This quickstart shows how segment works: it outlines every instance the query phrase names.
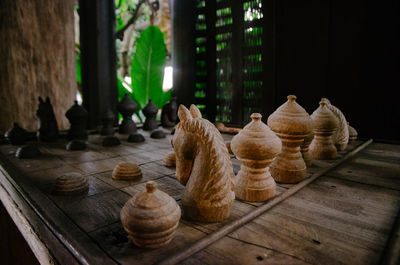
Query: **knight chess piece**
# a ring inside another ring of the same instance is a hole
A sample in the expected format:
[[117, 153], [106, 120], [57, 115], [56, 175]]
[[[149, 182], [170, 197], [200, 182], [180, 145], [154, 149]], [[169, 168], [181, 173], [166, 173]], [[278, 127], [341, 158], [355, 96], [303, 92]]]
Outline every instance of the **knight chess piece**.
[[158, 108], [154, 105], [151, 99], [150, 99], [148, 103], [142, 110], [143, 113], [146, 118], [145, 121], [143, 125], [143, 130], [150, 131], [151, 131], [157, 128], [158, 127], [157, 123], [156, 118], [158, 112]]
[[340, 109], [331, 104], [331, 103], [327, 98], [323, 98], [325, 99], [327, 108], [334, 114], [337, 119], [339, 123], [339, 125], [337, 129], [332, 136], [333, 141], [338, 150], [345, 150], [348, 144], [349, 140], [349, 133], [346, 119], [344, 115]]
[[126, 93], [123, 99], [119, 102], [117, 106], [117, 110], [122, 114], [123, 118], [123, 120], [119, 127], [119, 133], [124, 134], [132, 134], [136, 132], [137, 128], [135, 123], [132, 119], [133, 112], [134, 113], [137, 109], [137, 104], [131, 99], [127, 93]]
[[71, 125], [70, 129], [68, 130], [67, 137], [68, 140], [79, 140], [84, 141], [88, 139], [88, 135], [86, 130], [88, 117], [88, 113], [85, 108], [79, 105], [77, 101], [74, 101], [74, 105], [65, 113], [66, 118], [68, 119]]
[[351, 126], [350, 125], [348, 121], [347, 125], [348, 123], [349, 139], [349, 143], [351, 143], [357, 140], [358, 134], [356, 130]]
[[313, 129], [315, 136], [310, 145], [309, 150], [312, 157], [316, 159], [334, 159], [337, 154], [337, 150], [335, 146], [333, 141], [332, 136], [337, 129], [339, 124], [337, 119], [335, 116], [327, 106], [328, 102], [324, 99], [322, 99], [318, 108], [312, 113], [311, 117], [313, 121], [314, 128]]
[[104, 136], [110, 136], [114, 134], [114, 126], [113, 128], [114, 120], [114, 114], [108, 107], [102, 118], [102, 122], [103, 126], [101, 130], [100, 134]]
[[164, 128], [170, 128], [174, 127], [177, 121], [177, 112], [178, 106], [176, 101], [176, 97], [171, 97], [171, 100], [164, 105], [162, 109], [161, 116], [161, 123]]
[[312, 157], [309, 152], [309, 146], [314, 138], [314, 132], [312, 131], [305, 137], [303, 142], [300, 147], [303, 158], [307, 167], [311, 167], [312, 165]]
[[29, 137], [29, 133], [24, 129], [21, 127], [20, 127], [18, 123], [14, 123], [12, 128], [7, 131], [4, 135], [4, 136], [7, 140], [7, 141], [13, 145], [21, 145], [25, 144]]
[[179, 182], [185, 186], [181, 199], [185, 217], [192, 220], [207, 222], [219, 222], [229, 218], [235, 195], [233, 189], [233, 181], [234, 175], [232, 165], [228, 151], [221, 135], [215, 126], [207, 120], [202, 118], [202, 115], [196, 106], [191, 105], [190, 111], [181, 104], [178, 111], [180, 121], [176, 127], [176, 130], [172, 140], [172, 144], [176, 155], [176, 177]]
[[39, 96], [39, 106], [36, 112], [36, 115], [38, 119], [38, 126], [39, 128], [37, 134], [38, 140], [48, 142], [57, 140], [59, 133], [57, 121], [55, 116], [51, 102], [49, 97], [46, 97], [45, 101]]
[[281, 151], [282, 145], [281, 141], [269, 127], [261, 121], [262, 115], [254, 112], [251, 116], [252, 121], [243, 128], [238, 134], [234, 136], [231, 142], [231, 148], [236, 157], [241, 163], [241, 167], [238, 173], [235, 177], [235, 193], [236, 197], [242, 200], [254, 202], [261, 202], [269, 199], [275, 196], [276, 184], [269, 171], [269, 165]]
[[269, 116], [267, 124], [276, 134], [282, 140], [282, 150], [275, 160], [271, 163], [270, 168], [271, 174], [275, 181], [285, 183], [296, 183], [302, 180], [306, 177], [306, 165], [302, 157], [300, 150], [300, 146], [305, 138], [312, 130], [312, 121], [309, 115], [296, 101], [297, 96], [292, 95], [287, 96], [288, 101], [282, 105], [273, 113]]
[[146, 248], [158, 248], [167, 244], [171, 241], [179, 223], [181, 212], [180, 208], [174, 199], [164, 192], [159, 190], [155, 182], [150, 181], [146, 183], [146, 189], [138, 193], [126, 202], [120, 213], [120, 219], [125, 230], [129, 235], [129, 237], [136, 246]]

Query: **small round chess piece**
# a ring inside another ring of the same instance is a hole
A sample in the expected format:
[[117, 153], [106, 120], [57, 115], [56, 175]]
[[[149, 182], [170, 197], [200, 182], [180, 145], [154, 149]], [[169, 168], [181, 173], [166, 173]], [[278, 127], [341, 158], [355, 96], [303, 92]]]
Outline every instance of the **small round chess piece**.
[[86, 177], [81, 175], [81, 174], [75, 172], [71, 172], [63, 175], [57, 178], [53, 190], [53, 194], [58, 195], [79, 195], [87, 193], [89, 188], [88, 181]]
[[238, 134], [234, 136], [231, 142], [231, 147], [234, 154], [241, 163], [241, 167], [238, 173], [235, 177], [235, 183], [234, 188], [236, 197], [242, 200], [254, 202], [259, 202], [267, 200], [275, 196], [276, 184], [269, 171], [269, 165], [280, 152], [282, 145], [281, 141], [269, 127], [261, 121], [262, 115], [254, 112], [251, 116], [252, 121], [243, 128]]
[[73, 106], [67, 111], [65, 115], [69, 121], [71, 125], [71, 126], [67, 134], [67, 139], [70, 140], [82, 140], [84, 141], [88, 139], [88, 135], [86, 131], [87, 122], [88, 118], [88, 113], [83, 107], [79, 105], [77, 101], [75, 101]]
[[337, 130], [339, 124], [337, 119], [327, 106], [327, 102], [323, 99], [322, 99], [318, 108], [312, 113], [311, 117], [313, 121], [314, 127], [313, 129], [315, 136], [310, 145], [309, 150], [312, 157], [316, 159], [334, 159], [337, 154], [337, 150], [334, 144], [332, 137], [333, 133]]
[[159, 139], [166, 138], [166, 134], [161, 130], [155, 130], [151, 133], [150, 137], [155, 139]]
[[148, 103], [142, 110], [143, 113], [146, 118], [144, 123], [143, 126], [143, 130], [150, 131], [151, 131], [157, 128], [158, 127], [156, 119], [156, 116], [158, 112], [158, 108], [154, 105], [151, 99], [150, 99]]
[[271, 174], [275, 180], [275, 181], [285, 183], [296, 183], [302, 180], [306, 177], [306, 165], [302, 157], [300, 150], [300, 146], [305, 138], [312, 130], [312, 121], [309, 115], [296, 101], [297, 96], [292, 95], [287, 96], [288, 101], [282, 105], [273, 113], [269, 116], [267, 124], [276, 134], [282, 140], [282, 151], [272, 163], [270, 167]]
[[312, 157], [309, 152], [309, 146], [311, 143], [314, 137], [314, 132], [312, 131], [305, 137], [303, 142], [300, 147], [303, 158], [307, 167], [311, 167], [312, 165]]
[[103, 127], [102, 128], [100, 134], [104, 136], [110, 136], [114, 134], [114, 130], [113, 126], [114, 122], [114, 115], [112, 111], [108, 108], [107, 109], [102, 118]]
[[155, 182], [151, 181], [146, 183], [146, 187], [144, 191], [138, 193], [128, 200], [122, 209], [120, 214], [120, 218], [123, 226], [133, 243], [139, 247], [150, 248], [158, 248], [167, 244], [171, 241], [178, 226], [181, 213], [180, 208], [174, 199], [167, 194], [159, 190]]
[[10, 143], [13, 145], [21, 145], [25, 144], [29, 137], [29, 133], [24, 129], [21, 127], [20, 127], [18, 123], [14, 123], [12, 128], [7, 131], [4, 135], [4, 136], [8, 141]]
[[112, 173], [112, 178], [116, 180], [137, 180], [141, 178], [142, 178], [142, 173], [140, 168], [136, 163], [132, 163], [126, 162], [125, 163], [121, 163], [117, 165], [114, 169]]
[[136, 125], [132, 119], [133, 112], [134, 113], [137, 109], [137, 104], [131, 99], [127, 93], [125, 93], [125, 95], [123, 99], [119, 102], [117, 106], [117, 110], [122, 114], [123, 118], [123, 120], [119, 127], [119, 133], [124, 134], [131, 134], [136, 133], [137, 129]]
[[129, 142], [144, 142], [145, 140], [144, 136], [142, 134], [138, 133], [132, 133], [134, 134], [130, 134], [127, 140]]
[[350, 126], [349, 122], [347, 122], [348, 126], [349, 136], [349, 143], [351, 143], [357, 140], [358, 134], [356, 130], [351, 126]]
[[103, 140], [102, 144], [104, 147], [108, 147], [117, 146], [121, 144], [120, 140], [115, 136], [113, 135], [108, 135], [110, 136], [106, 136]]
[[86, 149], [86, 143], [84, 141], [76, 140], [72, 140], [68, 142], [66, 146], [66, 150], [71, 151], [78, 151]]
[[41, 153], [37, 146], [33, 145], [26, 145], [17, 149], [15, 156], [20, 159], [26, 159], [35, 158], [41, 155]]
[[178, 106], [176, 101], [176, 97], [171, 97], [171, 100], [164, 105], [162, 109], [161, 116], [161, 123], [164, 128], [171, 128], [175, 126], [177, 119], [177, 114]]
[[175, 167], [176, 165], [176, 157], [174, 152], [170, 152], [172, 153], [167, 154], [164, 159], [163, 162], [164, 166], [169, 167]]

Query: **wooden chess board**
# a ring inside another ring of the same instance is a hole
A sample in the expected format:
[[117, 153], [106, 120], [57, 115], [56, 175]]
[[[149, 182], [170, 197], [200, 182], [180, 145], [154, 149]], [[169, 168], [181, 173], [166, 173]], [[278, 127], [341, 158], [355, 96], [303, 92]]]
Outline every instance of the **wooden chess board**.
[[[154, 180], [160, 189], [176, 199], [179, 205], [183, 186], [176, 181], [174, 168], [164, 167], [162, 161], [167, 153], [172, 152], [170, 133], [165, 139], [151, 139], [148, 132], [139, 131], [145, 136], [146, 141], [142, 143], [128, 143], [125, 136], [117, 135], [123, 144], [115, 147], [102, 147], [102, 136], [90, 134], [87, 149], [82, 151], [65, 151], [66, 139], [60, 139], [55, 143], [38, 144], [43, 156], [33, 159], [18, 159], [14, 157], [17, 146], [0, 145], [0, 161], [1, 165], [0, 188], [15, 204], [26, 218], [39, 239], [48, 250], [50, 259], [62, 264], [86, 263], [91, 264], [152, 264], [164, 261], [173, 255], [187, 250], [193, 244], [215, 231], [219, 231], [234, 221], [271, 202], [251, 203], [235, 200], [230, 218], [222, 223], [200, 223], [181, 219], [177, 232], [169, 245], [154, 250], [140, 249], [131, 243], [122, 227], [119, 216], [121, 208], [130, 197], [143, 189], [146, 181]], [[326, 168], [327, 172], [258, 217], [185, 259], [182, 264], [255, 264], [259, 263], [278, 264], [369, 264], [378, 263], [387, 246], [400, 206], [400, 146], [372, 143], [349, 159], [345, 155], [364, 142], [357, 141], [341, 152], [335, 160], [315, 161], [308, 171], [309, 178]], [[51, 193], [56, 178], [67, 172], [78, 172], [87, 176], [89, 183], [89, 193], [79, 196], [56, 196]], [[138, 181], [118, 181], [111, 178], [112, 169], [120, 162], [136, 162], [143, 172], [143, 178]], [[295, 184], [277, 184], [277, 197], [295, 188]], [[235, 174], [239, 169], [240, 163], [232, 156]], [[344, 159], [341, 165], [330, 170], [340, 159]], [[233, 135], [223, 134], [224, 140], [229, 141]]]

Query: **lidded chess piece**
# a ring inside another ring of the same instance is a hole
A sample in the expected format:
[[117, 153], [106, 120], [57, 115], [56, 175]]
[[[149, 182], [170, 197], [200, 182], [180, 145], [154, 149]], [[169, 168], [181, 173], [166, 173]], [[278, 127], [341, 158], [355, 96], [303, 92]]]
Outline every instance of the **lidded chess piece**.
[[161, 116], [161, 123], [164, 128], [170, 128], [175, 126], [177, 119], [177, 114], [178, 106], [176, 101], [176, 97], [172, 96], [170, 101], [165, 104], [162, 109]]
[[346, 119], [342, 111], [333, 105], [331, 103], [327, 98], [323, 98], [325, 99], [327, 108], [334, 114], [337, 119], [339, 123], [338, 129], [333, 133], [332, 138], [334, 143], [338, 150], [345, 150], [348, 144], [349, 140], [349, 133]]
[[151, 131], [157, 128], [158, 127], [156, 119], [156, 116], [158, 112], [158, 108], [154, 105], [151, 99], [149, 99], [148, 103], [142, 110], [143, 113], [146, 118], [145, 121], [143, 125], [143, 130]]
[[103, 127], [102, 128], [100, 134], [104, 136], [109, 136], [114, 134], [114, 130], [113, 126], [114, 122], [114, 114], [108, 107], [102, 118]]
[[25, 144], [29, 137], [29, 133], [24, 129], [21, 127], [20, 127], [18, 123], [14, 123], [12, 128], [7, 131], [4, 135], [4, 136], [8, 141], [10, 143], [13, 145], [21, 145]]
[[123, 120], [119, 127], [119, 133], [124, 134], [131, 134], [136, 133], [137, 129], [136, 125], [132, 119], [133, 112], [134, 113], [137, 109], [137, 104], [131, 99], [127, 93], [125, 93], [125, 95], [123, 99], [117, 104], [117, 110], [122, 114], [123, 118]]
[[357, 132], [354, 128], [355, 127], [350, 126], [349, 122], [347, 122], [348, 126], [349, 136], [349, 143], [353, 142], [357, 140], [358, 133]]
[[307, 167], [311, 167], [312, 165], [312, 157], [309, 152], [309, 146], [314, 138], [314, 132], [312, 131], [305, 137], [303, 142], [300, 147], [303, 158]]
[[178, 226], [181, 213], [180, 208], [174, 199], [162, 191], [158, 190], [156, 183], [152, 181], [146, 182], [146, 187], [144, 191], [138, 193], [128, 200], [122, 209], [120, 214], [122, 225], [129, 235], [130, 238], [135, 245], [146, 248], [158, 248], [167, 244], [171, 241]]
[[88, 135], [86, 131], [87, 122], [88, 118], [88, 113], [85, 108], [79, 105], [77, 101], [75, 101], [73, 106], [67, 111], [65, 115], [69, 121], [71, 125], [71, 126], [67, 134], [67, 139], [70, 140], [82, 140], [84, 141], [88, 139]]
[[313, 129], [315, 136], [309, 148], [309, 151], [312, 157], [316, 159], [333, 159], [337, 156], [337, 151], [335, 146], [333, 142], [332, 136], [335, 131], [338, 127], [338, 121], [334, 114], [331, 112], [327, 106], [327, 101], [323, 98], [320, 103], [320, 106], [312, 113], [311, 117], [313, 121], [314, 127]]
[[309, 115], [296, 101], [297, 96], [292, 95], [287, 96], [288, 101], [282, 105], [273, 113], [269, 116], [267, 124], [276, 134], [282, 140], [282, 151], [270, 165], [270, 172], [275, 181], [285, 183], [296, 183], [302, 180], [306, 177], [306, 165], [301, 155], [300, 148], [304, 138], [312, 131], [312, 121]]
[[252, 121], [243, 128], [244, 129], [234, 136], [231, 142], [231, 148], [236, 157], [241, 163], [241, 169], [235, 177], [235, 184], [234, 188], [236, 197], [242, 200], [254, 202], [259, 202], [267, 200], [275, 196], [276, 184], [269, 171], [269, 165], [280, 152], [282, 145], [281, 141], [269, 127], [261, 121], [262, 115], [254, 112], [251, 116]]
[[45, 101], [39, 96], [39, 106], [36, 112], [36, 116], [38, 117], [38, 126], [39, 128], [37, 134], [38, 140], [48, 142], [57, 140], [59, 132], [57, 122], [50, 99], [49, 97], [46, 97]]

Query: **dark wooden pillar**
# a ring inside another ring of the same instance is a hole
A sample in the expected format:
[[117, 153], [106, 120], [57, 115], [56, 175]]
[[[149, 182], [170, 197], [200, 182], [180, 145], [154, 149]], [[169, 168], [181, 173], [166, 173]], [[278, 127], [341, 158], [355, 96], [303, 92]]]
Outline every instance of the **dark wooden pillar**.
[[108, 107], [116, 113], [117, 95], [116, 64], [115, 39], [115, 10], [114, 1], [104, 0], [93, 1], [83, 0], [79, 0], [80, 24], [80, 35], [82, 82], [83, 105], [89, 113], [88, 128], [94, 128], [101, 124], [101, 118], [104, 112]]
[[173, 90], [178, 99], [178, 103], [188, 106], [194, 102], [195, 78], [195, 23], [195, 10], [196, 0], [172, 0], [171, 3], [172, 35], [172, 51], [173, 73]]

